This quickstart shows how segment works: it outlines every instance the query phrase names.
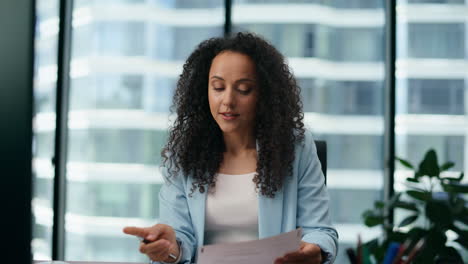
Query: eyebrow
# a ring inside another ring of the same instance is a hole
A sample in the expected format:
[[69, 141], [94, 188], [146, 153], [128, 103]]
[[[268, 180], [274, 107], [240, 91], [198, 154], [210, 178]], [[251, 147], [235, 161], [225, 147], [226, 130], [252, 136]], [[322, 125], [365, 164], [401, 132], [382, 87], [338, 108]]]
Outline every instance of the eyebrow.
[[[255, 80], [247, 78], [242, 78], [238, 80], [237, 79], [236, 83], [241, 82], [254, 82], [255, 84]], [[216, 79], [223, 80], [223, 81], [225, 80], [221, 77], [217, 76], [212, 76], [211, 79], [215, 78]]]

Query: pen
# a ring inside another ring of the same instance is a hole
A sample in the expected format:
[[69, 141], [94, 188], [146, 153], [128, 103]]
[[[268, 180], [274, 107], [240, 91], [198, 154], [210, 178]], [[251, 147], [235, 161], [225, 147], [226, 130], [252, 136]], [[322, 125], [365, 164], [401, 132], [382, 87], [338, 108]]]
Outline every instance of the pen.
[[404, 264], [411, 263], [412, 259], [417, 255], [424, 245], [425, 243], [425, 239], [423, 238], [421, 238], [417, 243], [415, 246], [408, 255], [408, 256]]
[[395, 259], [399, 251], [399, 247], [400, 249], [401, 247], [400, 243], [395, 242], [391, 242], [388, 247], [384, 258], [383, 264], [392, 264], [394, 259]]
[[358, 238], [357, 251], [357, 255], [356, 260], [358, 264], [362, 264], [363, 262], [363, 258], [362, 243], [360, 234], [358, 234]]
[[347, 248], [346, 252], [348, 256], [348, 258], [351, 264], [357, 264], [356, 254], [355, 253], [353, 249], [354, 248]]
[[401, 258], [402, 258], [404, 253], [408, 247], [409, 247], [411, 243], [411, 239], [409, 238], [407, 238], [403, 244], [400, 247], [397, 254], [392, 263], [393, 264], [399, 264], [401, 262]]
[[[137, 237], [140, 241], [141, 242], [145, 244], [151, 243], [153, 241], [150, 241], [142, 237], [138, 236]], [[170, 253], [169, 252], [169, 257], [174, 260], [177, 260], [177, 258], [174, 254]]]

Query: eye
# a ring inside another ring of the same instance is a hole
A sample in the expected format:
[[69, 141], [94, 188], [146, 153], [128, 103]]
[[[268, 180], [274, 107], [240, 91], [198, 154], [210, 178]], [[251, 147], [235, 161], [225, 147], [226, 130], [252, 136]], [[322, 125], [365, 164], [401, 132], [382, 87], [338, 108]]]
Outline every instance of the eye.
[[225, 88], [221, 87], [214, 87], [212, 88], [216, 91], [221, 91]]
[[249, 87], [241, 87], [243, 88], [238, 88], [238, 90], [241, 94], [246, 95], [250, 93], [252, 89]]

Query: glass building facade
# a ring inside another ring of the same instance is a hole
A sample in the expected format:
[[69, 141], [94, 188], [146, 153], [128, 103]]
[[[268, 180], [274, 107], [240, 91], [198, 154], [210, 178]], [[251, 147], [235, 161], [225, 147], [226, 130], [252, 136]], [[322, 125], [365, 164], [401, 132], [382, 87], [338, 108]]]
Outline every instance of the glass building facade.
[[[87, 261], [147, 261], [139, 252], [137, 240], [122, 233], [121, 228], [127, 225], [148, 226], [158, 222], [158, 193], [163, 180], [159, 173], [160, 151], [165, 141], [169, 123], [168, 115], [174, 89], [184, 61], [198, 43], [208, 38], [222, 36], [225, 19], [224, 1], [218, 0], [98, 0], [74, 0], [72, 47], [68, 140], [65, 259]], [[383, 197], [383, 165], [385, 50], [385, 0], [234, 0], [232, 8], [233, 32], [248, 30], [262, 35], [285, 55], [302, 89], [306, 125], [318, 139], [326, 140], [328, 147], [328, 187], [331, 198], [331, 216], [340, 236], [340, 251], [336, 263], [347, 263], [344, 252], [347, 247], [354, 246], [359, 233], [366, 239], [379, 235], [380, 230], [365, 228], [360, 214], [373, 206], [373, 201]], [[436, 148], [441, 160], [454, 160], [457, 170], [464, 170], [466, 162], [466, 89], [468, 85], [468, 25], [465, 1], [431, 1], [397, 0], [396, 145], [397, 155], [416, 162], [429, 147]], [[35, 81], [34, 154], [35, 190], [33, 203], [34, 215], [34, 234], [33, 247], [35, 259], [51, 259], [53, 168], [51, 161], [54, 154], [56, 76], [58, 17], [58, 0], [38, 0]], [[401, 188], [397, 180], [406, 172], [397, 168], [395, 189]]]

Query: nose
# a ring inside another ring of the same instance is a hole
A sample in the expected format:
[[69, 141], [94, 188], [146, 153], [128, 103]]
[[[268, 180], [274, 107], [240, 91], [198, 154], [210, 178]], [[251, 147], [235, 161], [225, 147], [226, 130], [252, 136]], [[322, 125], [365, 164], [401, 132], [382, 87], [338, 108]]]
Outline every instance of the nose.
[[223, 105], [227, 106], [228, 108], [232, 108], [234, 106], [235, 102], [235, 94], [232, 88], [227, 88], [223, 96]]

